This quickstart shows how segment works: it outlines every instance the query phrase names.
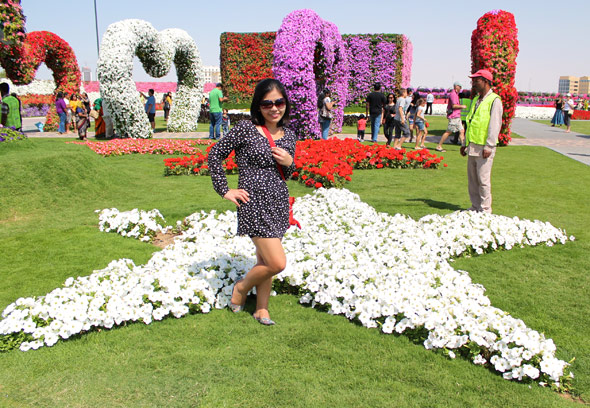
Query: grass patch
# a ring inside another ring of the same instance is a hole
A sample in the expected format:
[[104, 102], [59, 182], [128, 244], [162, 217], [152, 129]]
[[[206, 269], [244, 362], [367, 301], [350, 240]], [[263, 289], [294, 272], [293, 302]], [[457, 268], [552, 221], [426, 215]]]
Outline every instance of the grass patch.
[[[571, 120], [571, 131], [582, 134], [586, 135], [590, 135], [590, 120]], [[535, 122], [543, 124], [551, 127], [551, 120], [534, 120]], [[565, 130], [565, 126], [560, 127]]]
[[[248, 314], [234, 315], [225, 310], [177, 319], [170, 319], [147, 326], [139, 324], [88, 334], [46, 349], [24, 353], [16, 351], [0, 355], [0, 406], [179, 406], [315, 407], [336, 406], [523, 406], [550, 407], [575, 405], [557, 394], [537, 386], [507, 382], [497, 375], [461, 359], [451, 360], [411, 342], [403, 336], [391, 336], [357, 326], [340, 316], [331, 316], [297, 304], [297, 297], [284, 295], [271, 299], [271, 312], [278, 325], [271, 328], [262, 327]], [[114, 206], [121, 210], [158, 208], [170, 224], [198, 210], [226, 210], [233, 206], [214, 194], [209, 177], [163, 177], [163, 156], [134, 155], [102, 158], [83, 146], [64, 143], [65, 139], [30, 139], [20, 143], [0, 144], [0, 168], [4, 177], [0, 187], [1, 310], [20, 296], [42, 295], [62, 284], [68, 276], [86, 275], [123, 256], [144, 264], [158, 249], [148, 244], [98, 231], [95, 210]], [[590, 216], [585, 206], [590, 200], [590, 191], [579, 186], [590, 185], [590, 168], [542, 147], [511, 146], [497, 150], [493, 173], [494, 213], [546, 220], [576, 236], [576, 241], [563, 246], [517, 249], [456, 261], [454, 267], [468, 271], [475, 282], [483, 283], [492, 302], [555, 340], [559, 358], [568, 360], [576, 355], [574, 386], [585, 401], [590, 400], [590, 347], [589, 286]], [[438, 170], [357, 170], [347, 187], [379, 211], [407, 214], [415, 219], [430, 213], [444, 214], [468, 206], [465, 159], [459, 155], [458, 146], [449, 146], [444, 156], [449, 167]], [[290, 180], [291, 195], [300, 196], [311, 191]], [[230, 184], [237, 184], [237, 176], [230, 176]]]

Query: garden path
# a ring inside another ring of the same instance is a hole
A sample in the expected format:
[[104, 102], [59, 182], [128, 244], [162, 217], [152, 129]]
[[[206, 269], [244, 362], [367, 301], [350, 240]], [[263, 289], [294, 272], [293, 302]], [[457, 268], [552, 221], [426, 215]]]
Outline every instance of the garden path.
[[531, 120], [519, 118], [514, 118], [512, 124], [512, 131], [522, 136], [524, 139], [513, 139], [510, 144], [515, 145], [542, 146], [546, 147], [587, 165], [590, 165], [590, 135], [586, 135], [574, 132], [566, 133], [564, 128], [551, 127]]

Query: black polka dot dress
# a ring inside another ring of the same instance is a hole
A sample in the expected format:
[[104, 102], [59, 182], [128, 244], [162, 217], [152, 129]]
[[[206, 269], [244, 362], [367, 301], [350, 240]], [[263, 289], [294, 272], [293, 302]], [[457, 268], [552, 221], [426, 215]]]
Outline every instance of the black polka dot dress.
[[[240, 121], [232, 130], [211, 148], [208, 157], [208, 164], [214, 189], [222, 198], [229, 190], [226, 177], [222, 162], [234, 149], [239, 172], [238, 188], [248, 191], [250, 200], [246, 203], [241, 203], [237, 210], [238, 220], [237, 234], [253, 237], [274, 238], [282, 238], [289, 226], [289, 194], [288, 189], [277, 168], [277, 164], [272, 155], [270, 145], [267, 137], [261, 134], [253, 123], [249, 121]], [[294, 158], [296, 139], [294, 132], [289, 129], [285, 129], [284, 136], [275, 141], [276, 146], [283, 148]], [[288, 180], [295, 168], [294, 163], [288, 167], [282, 166], [284, 174]]]

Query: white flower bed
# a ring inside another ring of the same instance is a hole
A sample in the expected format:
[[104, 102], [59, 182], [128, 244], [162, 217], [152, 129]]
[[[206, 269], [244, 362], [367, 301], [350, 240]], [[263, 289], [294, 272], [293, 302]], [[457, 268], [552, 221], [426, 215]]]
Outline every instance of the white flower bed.
[[551, 120], [555, 112], [555, 107], [534, 107], [520, 106], [516, 106], [515, 117], [520, 118], [536, 120]]
[[137, 138], [148, 138], [152, 136], [152, 131], [132, 78], [133, 72], [133, 59], [136, 54], [148, 74], [154, 77], [161, 77], [167, 74], [174, 62], [177, 71], [178, 85], [176, 96], [170, 112], [170, 129], [176, 131], [196, 131], [203, 86], [202, 64], [196, 44], [184, 30], [170, 29], [158, 33], [151, 24], [142, 20], [130, 19], [117, 22], [110, 25], [103, 37], [98, 64], [98, 75], [103, 101], [111, 114], [117, 134]]
[[106, 232], [115, 232], [125, 237], [130, 237], [138, 239], [145, 242], [151, 241], [158, 232], [167, 232], [171, 227], [166, 227], [165, 220], [161, 213], [156, 209], [147, 212], [142, 210], [135, 209], [125, 212], [119, 212], [116, 208], [96, 210], [99, 215], [99, 230]]
[[[301, 302], [358, 320], [366, 327], [416, 336], [422, 331], [426, 349], [443, 349], [451, 358], [458, 352], [470, 358], [474, 364], [486, 364], [501, 372], [506, 379], [533, 380], [558, 386], [568, 364], [555, 358], [555, 346], [552, 340], [526, 326], [522, 321], [491, 305], [483, 286], [472, 282], [467, 272], [454, 270], [449, 263], [450, 258], [461, 254], [482, 253], [515, 246], [564, 243], [568, 240], [564, 232], [546, 223], [472, 212], [455, 212], [444, 216], [430, 215], [416, 221], [406, 216], [378, 213], [348, 190], [322, 189], [295, 201], [295, 217], [302, 223], [302, 230], [290, 228], [283, 241], [290, 265], [277, 278], [302, 290]], [[69, 278], [64, 286], [42, 297], [19, 299], [5, 309], [0, 326], [0, 345], [13, 341], [24, 351], [54, 344], [59, 340], [96, 327], [110, 328], [123, 322], [141, 321], [147, 324], [170, 315], [180, 317], [190, 312], [208, 312], [212, 307], [223, 308], [229, 303], [233, 283], [254, 265], [254, 246], [248, 238], [235, 236], [236, 214], [230, 211], [220, 214], [213, 211], [193, 214], [185, 220], [190, 226], [172, 245], [155, 254], [147, 264], [137, 266], [125, 259], [111, 262], [108, 267], [85, 277]]]

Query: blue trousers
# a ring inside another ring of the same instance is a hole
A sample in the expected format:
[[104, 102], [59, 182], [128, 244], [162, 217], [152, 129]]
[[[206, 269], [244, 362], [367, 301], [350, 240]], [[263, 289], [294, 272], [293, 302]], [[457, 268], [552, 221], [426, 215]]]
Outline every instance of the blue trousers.
[[210, 131], [209, 138], [212, 139], [219, 139], [221, 134], [221, 132], [222, 112], [210, 112], [210, 128], [209, 133]]
[[371, 126], [372, 142], [376, 143], [377, 141], [379, 131], [381, 123], [381, 114], [377, 114], [379, 115], [370, 115]]
[[329, 135], [329, 131], [331, 122], [331, 119], [320, 119], [321, 131], [321, 136], [323, 140], [327, 140]]

